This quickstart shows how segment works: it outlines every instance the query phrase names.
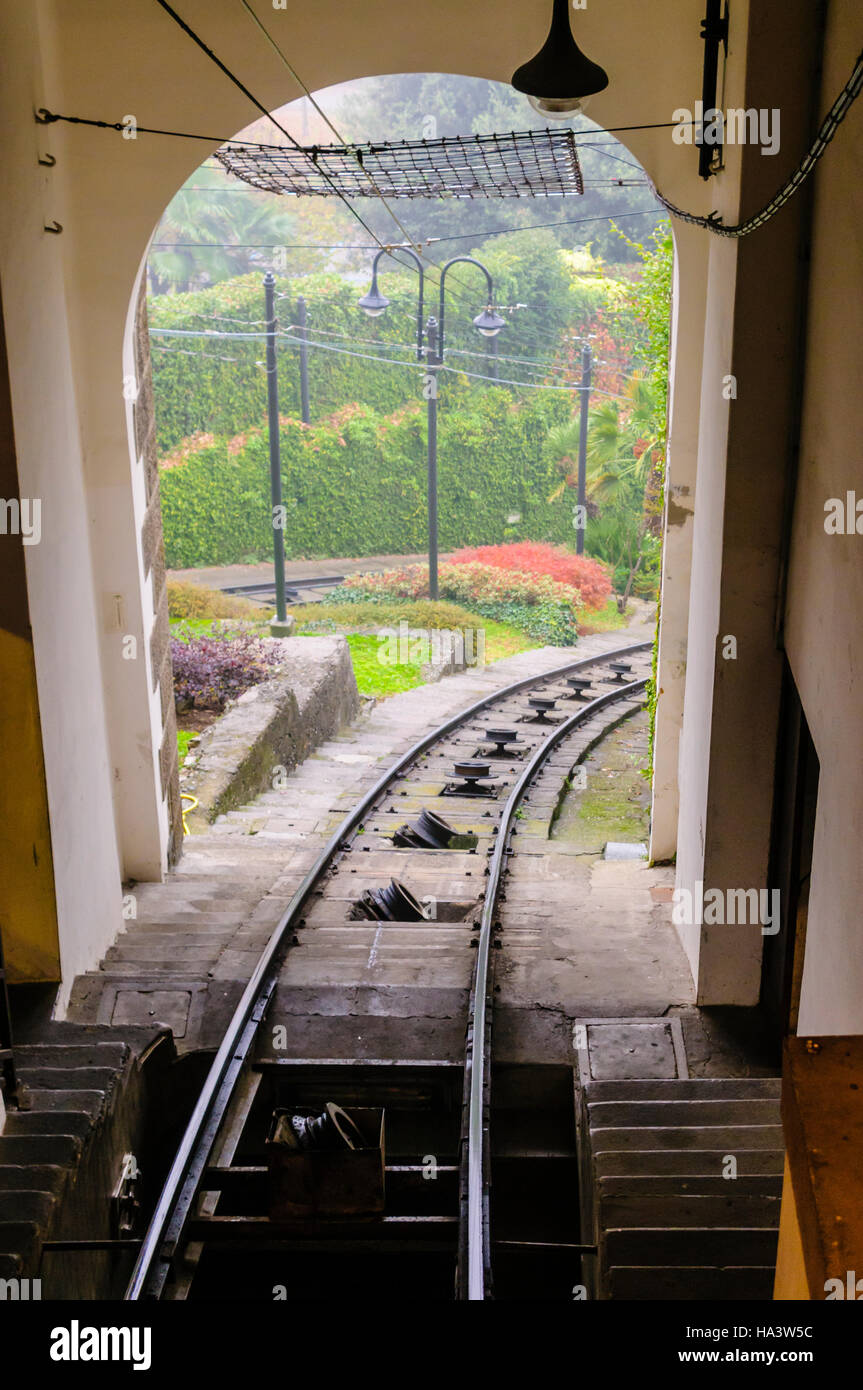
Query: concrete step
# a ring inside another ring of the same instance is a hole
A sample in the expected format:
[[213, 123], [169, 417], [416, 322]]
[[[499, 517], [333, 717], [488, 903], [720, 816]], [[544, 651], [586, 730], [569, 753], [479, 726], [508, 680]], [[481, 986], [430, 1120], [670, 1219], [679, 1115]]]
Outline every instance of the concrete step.
[[219, 939], [216, 944], [207, 945], [205, 940], [196, 943], [187, 936], [178, 941], [158, 937], [120, 943], [108, 949], [102, 963], [138, 962], [144, 961], [156, 964], [183, 962], [185, 966], [190, 962], [199, 965], [217, 960], [228, 940]]
[[741, 1078], [696, 1078], [685, 1080], [631, 1080], [589, 1081], [584, 1089], [586, 1100], [591, 1108], [596, 1102], [687, 1100], [718, 1100], [779, 1099], [781, 1091], [781, 1077], [745, 1077]]
[[133, 953], [130, 958], [134, 958], [139, 952], [149, 950], [154, 953], [154, 959], [158, 959], [165, 951], [194, 952], [202, 954], [216, 954], [230, 943], [240, 928], [226, 929], [200, 929], [193, 927], [179, 928], [170, 925], [156, 929], [147, 927], [118, 939], [106, 952], [105, 959], [122, 958], [122, 953]]
[[595, 1153], [594, 1164], [596, 1177], [668, 1175], [681, 1176], [699, 1175], [721, 1177], [728, 1153], [733, 1151], [739, 1176], [782, 1175], [784, 1168], [784, 1146], [745, 1150], [724, 1147], [683, 1150], [653, 1149], [611, 1150]]
[[[76, 1070], [95, 1068], [102, 1070], [119, 1068], [123, 1066], [129, 1054], [129, 1047], [121, 1041], [85, 1042], [80, 1043], [20, 1044], [16, 1042], [15, 1051], [16, 1064], [19, 1069], [72, 1068]], [[84, 1031], [80, 1025], [74, 1025], [80, 1035]]]
[[38, 1222], [20, 1220], [14, 1221], [0, 1221], [0, 1277], [8, 1278], [17, 1274], [31, 1262], [34, 1253], [38, 1248], [41, 1231]]
[[81, 1147], [81, 1140], [77, 1136], [65, 1134], [44, 1135], [34, 1134], [12, 1134], [7, 1131], [0, 1137], [0, 1167], [8, 1165], [16, 1167], [38, 1165], [69, 1167], [76, 1163]]
[[[603, 1230], [631, 1228], [660, 1228], [664, 1229], [730, 1227], [763, 1228], [778, 1231], [780, 1196], [747, 1196], [742, 1194], [712, 1195], [662, 1195], [654, 1193], [614, 1196], [602, 1191], [599, 1204], [600, 1224]], [[726, 1182], [726, 1188], [734, 1185]]]
[[30, 1189], [8, 1191], [0, 1190], [0, 1247], [3, 1243], [2, 1236], [3, 1226], [9, 1223], [28, 1222], [45, 1225], [51, 1219], [57, 1199], [49, 1192]]
[[39, 1113], [80, 1112], [86, 1113], [94, 1119], [100, 1114], [106, 1098], [106, 1092], [102, 1090], [71, 1089], [53, 1090], [45, 1088], [35, 1088], [30, 1091], [31, 1108], [29, 1114]]
[[145, 962], [134, 960], [111, 960], [103, 962], [99, 972], [89, 972], [87, 977], [78, 976], [79, 981], [83, 978], [151, 978], [168, 978], [179, 983], [189, 981], [198, 983], [207, 972], [201, 968], [201, 963], [193, 960], [172, 962], [168, 960]]
[[607, 1128], [694, 1126], [714, 1127], [718, 1125], [780, 1125], [780, 1101], [771, 1099], [682, 1099], [670, 1098], [661, 1100], [621, 1100], [597, 1102], [590, 1105], [589, 1114], [591, 1131]]
[[199, 874], [188, 873], [180, 880], [172, 876], [163, 883], [142, 883], [133, 885], [129, 891], [136, 897], [139, 914], [142, 908], [161, 903], [176, 904], [187, 903], [200, 908], [212, 907], [215, 911], [223, 907], [232, 907], [243, 901], [247, 895], [243, 890], [231, 895], [221, 878], [203, 872]]
[[36, 1164], [29, 1166], [18, 1164], [7, 1164], [0, 1167], [0, 1193], [24, 1191], [31, 1187], [38, 1192], [60, 1193], [65, 1185], [68, 1171], [57, 1164]]
[[192, 924], [178, 923], [166, 915], [162, 920], [136, 923], [134, 929], [116, 938], [114, 947], [121, 948], [125, 945], [137, 944], [152, 940], [166, 944], [186, 945], [199, 943], [206, 944], [229, 941], [241, 924], [254, 914], [256, 908], [249, 908], [230, 924], [211, 925], [199, 919]]
[[75, 1136], [82, 1138], [91, 1130], [93, 1117], [88, 1109], [64, 1110], [54, 1111], [11, 1111], [7, 1113], [3, 1138], [54, 1136]]
[[628, 1228], [607, 1230], [603, 1237], [606, 1264], [609, 1269], [621, 1266], [695, 1266], [723, 1268], [728, 1265], [765, 1267], [775, 1263], [778, 1229], [752, 1228], [692, 1228], [681, 1229]]
[[[722, 1268], [700, 1266], [668, 1267], [656, 1266], [616, 1267], [608, 1272], [608, 1297], [617, 1300], [688, 1300], [709, 1301], [716, 1300], [767, 1301], [772, 1299], [775, 1271], [771, 1265], [741, 1267], [729, 1266]], [[696, 1349], [716, 1345], [706, 1340]]]
[[600, 1201], [611, 1198], [685, 1196], [690, 1197], [724, 1197], [730, 1194], [734, 1197], [781, 1197], [783, 1181], [782, 1175], [745, 1175], [730, 1179], [717, 1175], [631, 1174], [627, 1176], [600, 1177], [596, 1186]]
[[[257, 902], [258, 898], [257, 893], [241, 904], [223, 911], [172, 908], [168, 905], [162, 904], [158, 908], [154, 905], [150, 913], [141, 915], [134, 927], [130, 928], [125, 935], [132, 935], [136, 928], [151, 925], [158, 927], [172, 926], [175, 930], [186, 927], [191, 930], [220, 928], [229, 930], [239, 924]], [[116, 939], [118, 944], [125, 938], [121, 936]]]
[[116, 1068], [83, 1065], [77, 1068], [72, 1059], [66, 1059], [68, 1065], [55, 1066], [29, 1063], [18, 1066], [20, 1076], [36, 1095], [37, 1090], [60, 1091], [72, 1091], [80, 1089], [85, 1092], [98, 1092], [103, 1094], [109, 1090], [113, 1084], [116, 1074]]
[[722, 1149], [724, 1153], [738, 1153], [742, 1150], [762, 1149], [775, 1150], [783, 1147], [784, 1141], [781, 1126], [775, 1124], [733, 1125], [667, 1126], [601, 1127], [591, 1130], [591, 1142], [595, 1154], [613, 1151], [660, 1150], [674, 1150], [678, 1151]]

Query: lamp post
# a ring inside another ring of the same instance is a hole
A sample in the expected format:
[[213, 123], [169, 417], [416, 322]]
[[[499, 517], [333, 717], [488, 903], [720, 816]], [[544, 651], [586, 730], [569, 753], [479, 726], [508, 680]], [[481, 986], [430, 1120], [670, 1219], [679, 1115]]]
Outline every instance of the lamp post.
[[426, 400], [428, 421], [427, 438], [428, 546], [429, 556], [429, 596], [435, 601], [438, 597], [437, 433], [438, 376], [444, 362], [445, 342], [445, 286], [447, 273], [453, 264], [467, 264], [477, 266], [485, 277], [487, 288], [487, 304], [485, 309], [472, 320], [474, 325], [485, 337], [494, 338], [505, 324], [493, 307], [493, 280], [487, 268], [474, 258], [466, 256], [454, 257], [440, 269], [438, 317], [430, 316], [424, 325], [425, 272], [421, 258], [409, 247], [383, 248], [376, 253], [372, 267], [372, 282], [369, 292], [359, 300], [359, 306], [369, 317], [380, 317], [391, 303], [380, 291], [378, 283], [378, 265], [384, 255], [394, 256], [396, 250], [406, 254], [416, 266], [419, 277], [416, 338], [416, 354], [418, 362], [425, 360], [427, 368], [423, 384], [423, 395]]
[[576, 544], [577, 554], [582, 555], [584, 550], [586, 507], [586, 470], [588, 419], [589, 402], [591, 386], [592, 356], [590, 345], [586, 342], [582, 348], [582, 357], [581, 362], [582, 374], [581, 383], [578, 389], [580, 404], [578, 463], [577, 470], [577, 491], [579, 511], [579, 524]]
[[282, 502], [279, 424], [278, 373], [276, 350], [277, 319], [275, 308], [275, 277], [269, 270], [264, 277], [266, 328], [266, 363], [268, 410], [268, 427], [271, 497], [271, 520], [273, 536], [276, 612], [275, 624], [270, 626], [273, 635], [287, 636], [289, 632], [286, 615], [284, 536], [282, 526]]
[[302, 295], [297, 298], [297, 323], [296, 330], [299, 341], [300, 389], [301, 419], [306, 424], [310, 423], [307, 331], [306, 299]]

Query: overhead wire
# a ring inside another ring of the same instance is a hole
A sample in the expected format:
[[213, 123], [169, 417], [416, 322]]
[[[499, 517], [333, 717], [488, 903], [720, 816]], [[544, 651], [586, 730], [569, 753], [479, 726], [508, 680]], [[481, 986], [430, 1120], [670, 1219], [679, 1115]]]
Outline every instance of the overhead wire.
[[[207, 56], [252, 103], [260, 113], [272, 122], [295, 149], [303, 149], [296, 139], [240, 79], [215, 53], [166, 0], [157, 0], [158, 4]], [[249, 16], [264, 35], [287, 69], [341, 143], [345, 143], [333, 123], [315, 100], [310, 90], [288, 60], [246, 0], [239, 0]], [[393, 257], [400, 248], [384, 243], [360, 215], [330, 177], [324, 172], [324, 177], [350, 213], [371, 237], [381, 250], [387, 250]], [[436, 269], [442, 274], [444, 269], [431, 257], [423, 253], [421, 240], [415, 240], [385, 199], [381, 196], [381, 202], [420, 259], [426, 262], [429, 269]], [[464, 293], [473, 293], [458, 277], [452, 277], [452, 284], [461, 285]], [[237, 249], [272, 249], [276, 244], [271, 247], [248, 244]], [[185, 249], [182, 243], [168, 243], [178, 249]]]
[[[166, 0], [155, 1], [207, 56], [252, 103], [286, 138], [295, 149], [301, 151], [302, 147], [292, 134], [284, 127], [268, 109], [226, 65]], [[320, 170], [324, 179], [372, 239], [380, 245], [383, 244], [372, 229], [355, 209], [325, 170]]]
[[[284, 53], [246, 0], [239, 0], [242, 6], [278, 56], [294, 80], [302, 89], [305, 95], [342, 146], [347, 144], [330, 119], [320, 106], [309, 88], [293, 67]], [[399, 217], [375, 184], [374, 177], [366, 171], [367, 177], [376, 191], [381, 203], [405, 238], [413, 245], [410, 234], [404, 226]], [[356, 213], [348, 199], [341, 194], [344, 203], [369, 231], [368, 227]], [[374, 232], [370, 233], [380, 246], [384, 245]], [[423, 256], [418, 245], [415, 249], [418, 255]], [[158, 0], [163, 5], [167, 0]], [[325, 173], [328, 182], [333, 183]]]
[[[666, 216], [664, 207], [562, 220], [509, 228], [481, 229], [465, 233], [431, 238], [424, 238], [419, 242], [411, 242], [412, 247], [422, 244], [436, 244], [452, 241], [514, 234], [553, 227], [582, 225], [599, 221], [613, 221], [642, 216]], [[162, 248], [193, 249], [283, 249], [287, 251], [299, 249], [318, 249], [371, 250], [380, 249], [379, 244], [306, 244], [275, 242], [268, 243], [202, 242], [153, 242], [152, 246]]]
[[[294, 148], [301, 150], [300, 144], [275, 117], [268, 109], [214, 52], [166, 0], [155, 0], [160, 6], [253, 104], [287, 138]], [[256, 25], [264, 34], [292, 76], [315, 106], [320, 111], [310, 90], [296, 72], [257, 16], [245, 0], [239, 0]], [[393, 252], [395, 248], [383, 241], [353, 207], [351, 203], [325, 171], [321, 170], [324, 179], [333, 189], [344, 205], [382, 250]], [[379, 192], [380, 201], [418, 256], [432, 267], [440, 268], [434, 260], [423, 253], [421, 243], [415, 243], [397, 215]], [[321, 110], [321, 114], [342, 145], [346, 144], [327, 116]]]
[[[282, 331], [275, 334], [276, 338], [294, 345], [301, 345], [361, 360], [408, 367], [424, 366], [411, 359], [385, 358], [371, 354], [354, 352], [349, 349]], [[535, 389], [572, 392], [579, 389], [578, 383], [558, 384], [516, 380], [490, 376], [443, 363], [439, 369], [474, 379], [488, 381], [494, 384]], [[211, 330], [190, 330], [150, 328], [151, 334], [183, 338], [224, 338], [259, 342], [270, 335], [264, 333], [215, 332]], [[629, 399], [624, 395], [593, 386], [590, 392], [622, 400]], [[473, 353], [467, 354], [467, 350], [454, 349], [455, 354], [477, 356], [491, 356], [492, 354]], [[413, 345], [397, 345], [413, 352]], [[498, 360], [519, 360], [499, 356]]]
[[[294, 80], [302, 89], [305, 95], [341, 144], [346, 144], [341, 134], [316, 100], [310, 89], [292, 65], [249, 4], [247, 0], [240, 0], [241, 5], [263, 34]], [[422, 252], [422, 240], [414, 239], [383, 196], [379, 194], [381, 202], [418, 256], [427, 263], [429, 268], [437, 268], [442, 274], [442, 268], [432, 257]], [[456, 285], [461, 284], [466, 294], [471, 292], [458, 277], [451, 277]], [[346, 198], [342, 198], [345, 204], [353, 213], [353, 208]], [[167, 0], [157, 0], [163, 6], [167, 4]]]

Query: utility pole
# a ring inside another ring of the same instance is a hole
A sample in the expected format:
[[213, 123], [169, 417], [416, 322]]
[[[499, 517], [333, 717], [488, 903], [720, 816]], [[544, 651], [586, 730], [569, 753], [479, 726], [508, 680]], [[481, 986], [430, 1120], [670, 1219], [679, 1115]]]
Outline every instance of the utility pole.
[[276, 622], [271, 627], [271, 633], [276, 628], [274, 635], [287, 635], [285, 587], [285, 565], [280, 460], [278, 383], [276, 349], [275, 278], [271, 271], [264, 275], [266, 335], [266, 361], [271, 501], [271, 521], [273, 536], [276, 606]]
[[577, 481], [578, 505], [579, 509], [576, 542], [577, 555], [583, 554], [586, 523], [586, 468], [588, 412], [591, 383], [592, 355], [590, 345], [585, 343], [582, 349], [582, 372], [581, 383], [578, 389], [580, 400], [580, 418]]
[[308, 363], [306, 303], [304, 296], [299, 296], [297, 302], [297, 333], [300, 340], [299, 348], [300, 370], [301, 418], [306, 425], [310, 423], [309, 390]]
[[439, 361], [438, 356], [438, 322], [431, 315], [426, 322], [426, 371], [423, 390], [427, 402], [428, 494], [429, 595], [431, 600], [438, 600], [438, 510], [437, 487], [437, 406]]

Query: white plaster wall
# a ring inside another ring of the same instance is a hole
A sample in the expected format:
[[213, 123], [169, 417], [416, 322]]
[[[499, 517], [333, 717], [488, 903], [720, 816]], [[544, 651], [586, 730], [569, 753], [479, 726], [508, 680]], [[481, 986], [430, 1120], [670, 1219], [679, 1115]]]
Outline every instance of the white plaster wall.
[[[97, 525], [104, 527], [111, 542], [99, 551], [107, 583], [114, 589], [109, 602], [103, 638], [108, 708], [123, 715], [111, 719], [111, 744], [115, 770], [118, 831], [123, 857], [123, 877], [145, 882], [161, 878], [166, 861], [169, 832], [168, 802], [161, 794], [159, 755], [163, 729], [160, 694], [151, 659], [150, 640], [154, 624], [152, 572], [146, 575], [141, 530], [147, 505], [145, 463], [136, 450], [132, 399], [125, 396], [125, 441], [116, 441], [112, 453], [119, 463], [129, 462], [129, 487], [121, 476], [99, 492], [101, 505]], [[129, 304], [119, 373], [111, 371], [113, 390], [135, 380], [134, 357], [135, 318], [139, 285], [146, 269], [143, 261]], [[136, 639], [136, 659], [123, 657], [124, 641], [130, 635]], [[130, 722], [134, 719], [134, 732], [130, 738]]]
[[[694, 894], [703, 879], [711, 745], [713, 696], [722, 568], [725, 467], [730, 411], [734, 405], [722, 394], [722, 380], [732, 369], [737, 243], [702, 231], [698, 248], [707, 265], [700, 367], [699, 409], [688, 418], [697, 425], [694, 507], [682, 717], [677, 754], [679, 813], [677, 832], [676, 888]], [[748, 4], [736, 6], [730, 31], [725, 83], [725, 106], [741, 105], [745, 82], [745, 40], [748, 23]], [[738, 215], [741, 168], [740, 148], [727, 147], [724, 172], [709, 181], [711, 200], [725, 221], [734, 223]], [[677, 926], [697, 988], [700, 980], [700, 958], [703, 928], [694, 922]]]
[[[790, 564], [785, 636], [787, 653], [820, 762], [820, 781], [798, 1032], [863, 1034], [863, 596], [863, 535], [828, 535], [824, 529], [824, 502], [852, 490], [863, 500], [863, 350], [861, 346], [861, 290], [863, 286], [863, 187], [858, 166], [863, 129], [863, 102], [857, 101], [817, 170], [804, 412]], [[823, 110], [847, 80], [851, 57], [860, 47], [860, 10], [852, 0], [833, 0], [829, 13], [823, 81]]]
[[120, 874], [92, 562], [89, 516], [78, 403], [70, 337], [62, 238], [42, 232], [44, 223], [67, 218], [62, 166], [66, 133], [56, 132], [51, 141], [60, 172], [44, 170], [36, 161], [45, 148], [44, 132], [26, 116], [43, 101], [45, 79], [42, 63], [51, 64], [49, 36], [40, 35], [36, 7], [16, 5], [4, 8], [2, 45], [10, 61], [0, 88], [4, 157], [11, 175], [0, 211], [0, 261], [21, 494], [42, 500], [42, 543], [24, 547], [50, 811], [64, 989], [68, 989], [75, 974], [89, 966], [120, 923]]
[[[679, 752], [680, 816], [678, 838], [676, 887], [695, 894], [696, 884], [703, 880], [714, 680], [722, 562], [725, 465], [730, 403], [723, 399], [719, 384], [731, 369], [736, 243], [714, 237], [710, 243], [707, 294], [707, 334], [704, 347], [693, 543], [684, 713]], [[699, 961], [703, 929], [694, 923], [677, 928], [697, 985], [699, 978]]]
[[674, 225], [675, 254], [670, 355], [676, 364], [669, 395], [661, 599], [661, 622], [658, 654], [650, 854], [655, 861], [671, 860], [677, 852], [679, 808], [678, 765], [685, 688], [695, 496], [703, 332], [709, 243], [703, 231], [678, 221]]

